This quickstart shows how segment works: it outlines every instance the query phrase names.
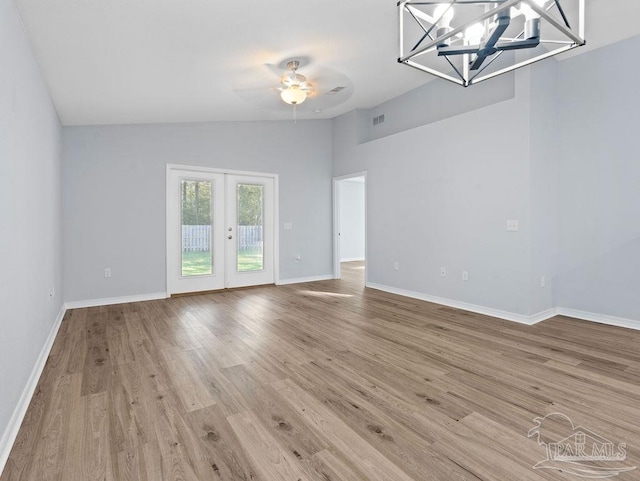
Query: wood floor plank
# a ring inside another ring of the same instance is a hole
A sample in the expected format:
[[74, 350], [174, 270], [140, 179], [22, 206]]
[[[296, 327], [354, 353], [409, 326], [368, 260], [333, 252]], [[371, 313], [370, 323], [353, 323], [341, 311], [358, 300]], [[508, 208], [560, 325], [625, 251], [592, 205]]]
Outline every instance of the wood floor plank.
[[185, 411], [190, 411], [197, 410], [215, 403], [215, 400], [206, 387], [199, 379], [196, 373], [182, 350], [178, 348], [167, 348], [160, 352], [162, 363], [166, 371], [169, 375], [174, 390], [180, 398], [183, 407]]
[[63, 375], [55, 385], [48, 400], [42, 420], [42, 429], [34, 447], [34, 451], [31, 455], [22, 479], [33, 481], [39, 480], [46, 481], [61, 480], [67, 442], [69, 435], [68, 425], [72, 415], [69, 400], [73, 397], [79, 398], [81, 378], [79, 374]]
[[[325, 368], [315, 377], [313, 394], [357, 434], [380, 452], [384, 452], [387, 458], [402, 469], [414, 479], [425, 479], [443, 477], [448, 475], [460, 480], [475, 480], [475, 477], [447, 459], [434, 457], [431, 448], [432, 441], [426, 430], [421, 432], [414, 430], [386, 413], [384, 409], [369, 402], [366, 393], [357, 389], [355, 393], [350, 389], [325, 382], [334, 374]], [[425, 417], [432, 415], [426, 406], [422, 411]], [[369, 396], [374, 395], [369, 391]]]
[[[146, 459], [147, 465], [154, 463], [159, 464], [161, 476], [159, 479], [175, 479], [183, 481], [196, 481], [200, 479], [204, 479], [211, 474], [211, 468], [207, 469], [204, 463], [199, 462], [201, 453], [190, 451], [191, 443], [189, 437], [191, 435], [180, 415], [176, 411], [176, 405], [171, 402], [170, 398], [165, 399], [161, 394], [156, 399], [154, 414], [155, 437], [148, 445], [159, 446], [154, 458]], [[203, 476], [199, 477], [200, 471], [204, 472]]]
[[107, 392], [100, 392], [100, 393], [89, 395], [85, 407], [86, 412], [85, 417], [83, 443], [84, 452], [82, 456], [86, 467], [85, 474], [86, 481], [114, 481], [114, 468], [116, 460], [111, 457], [111, 453], [109, 425], [109, 400]]
[[[532, 467], [545, 458], [546, 448], [528, 435], [537, 418], [560, 412], [577, 424], [615, 443], [626, 443], [625, 467], [640, 466], [640, 332], [558, 316], [532, 327], [363, 287], [363, 263], [343, 263], [343, 279], [219, 292], [193, 296], [70, 310], [66, 313], [0, 481], [283, 481], [479, 481], [501, 480], [549, 481], [577, 479], [571, 474]], [[566, 425], [545, 426], [548, 439], [563, 438]], [[637, 480], [638, 469], [616, 475], [616, 481]]]
[[103, 311], [88, 319], [86, 328], [87, 332], [87, 346], [86, 355], [82, 377], [82, 395], [94, 394], [105, 391], [109, 383], [109, 379], [111, 371], [111, 364], [109, 354], [109, 348], [106, 336], [107, 325], [109, 317], [107, 312]]
[[147, 370], [143, 363], [133, 362], [119, 365], [112, 376], [111, 385], [108, 392], [111, 405], [110, 418], [111, 446], [114, 453], [125, 453], [130, 457], [137, 453], [141, 445], [150, 441], [153, 430], [152, 418], [148, 405], [150, 401], [140, 376], [148, 375]]
[[126, 324], [126, 321], [123, 319], [118, 321], [112, 321], [107, 325], [106, 336], [108, 343], [111, 364], [115, 366], [121, 364], [129, 363], [135, 360], [134, 348], [129, 337], [129, 331]]
[[214, 475], [211, 479], [222, 479], [230, 481], [244, 481], [248, 480], [259, 481], [263, 479], [256, 470], [247, 453], [242, 447], [238, 438], [219, 406], [215, 405], [188, 413], [185, 417], [206, 453], [207, 464], [212, 468]]
[[353, 460], [358, 460], [360, 467], [370, 479], [382, 481], [391, 479], [399, 481], [407, 481], [411, 479], [408, 475], [351, 429], [335, 414], [320, 401], [307, 393], [293, 382], [288, 380], [278, 382], [273, 385], [287, 402], [291, 404], [314, 428], [321, 435], [336, 449], [344, 453]]
[[309, 428], [304, 421], [288, 404], [283, 402], [270, 385], [262, 385], [244, 366], [236, 366], [222, 370], [227, 376], [240, 393], [249, 402], [252, 411], [275, 439], [298, 459], [309, 459], [316, 453], [328, 447], [326, 443]]
[[357, 467], [356, 463], [351, 463], [338, 456], [331, 450], [326, 449], [317, 453], [312, 457], [311, 462], [314, 466], [315, 471], [321, 473], [323, 481], [344, 481], [363, 480], [367, 479], [366, 475]]
[[230, 416], [227, 418], [243, 449], [247, 452], [253, 463], [266, 481], [308, 481], [312, 479], [304, 470], [294, 455], [279, 444], [250, 410]]
[[61, 479], [72, 481], [83, 481], [86, 477], [84, 450], [84, 437], [87, 411], [86, 406], [89, 399], [87, 396], [81, 396], [79, 391], [81, 383], [81, 379], [78, 375], [78, 392], [69, 398], [69, 411], [74, 414], [70, 417], [68, 429], [69, 435], [67, 441], [65, 455], [63, 461], [63, 469]]
[[250, 404], [237, 390], [225, 375], [221, 371], [216, 368], [214, 364], [208, 361], [211, 357], [211, 353], [205, 349], [198, 349], [185, 352], [185, 358], [189, 359], [192, 366], [198, 377], [201, 386], [207, 389], [214, 403], [219, 406], [222, 411], [225, 415], [235, 414], [246, 410], [250, 408]]

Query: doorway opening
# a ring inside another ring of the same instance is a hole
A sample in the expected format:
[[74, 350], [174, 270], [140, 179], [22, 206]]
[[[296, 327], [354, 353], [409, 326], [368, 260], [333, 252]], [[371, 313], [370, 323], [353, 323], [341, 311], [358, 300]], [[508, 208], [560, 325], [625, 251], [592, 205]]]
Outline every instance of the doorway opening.
[[334, 178], [334, 278], [354, 283], [366, 284], [366, 262], [367, 254], [366, 231], [366, 172], [362, 172]]

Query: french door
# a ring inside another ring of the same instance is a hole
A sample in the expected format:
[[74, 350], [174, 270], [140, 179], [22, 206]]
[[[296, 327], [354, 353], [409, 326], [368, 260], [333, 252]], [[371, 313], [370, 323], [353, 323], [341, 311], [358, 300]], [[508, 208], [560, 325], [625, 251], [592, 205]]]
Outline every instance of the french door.
[[167, 178], [167, 286], [168, 294], [195, 292], [273, 283], [275, 279], [274, 272], [274, 211], [274, 178], [269, 176], [229, 174], [169, 168]]

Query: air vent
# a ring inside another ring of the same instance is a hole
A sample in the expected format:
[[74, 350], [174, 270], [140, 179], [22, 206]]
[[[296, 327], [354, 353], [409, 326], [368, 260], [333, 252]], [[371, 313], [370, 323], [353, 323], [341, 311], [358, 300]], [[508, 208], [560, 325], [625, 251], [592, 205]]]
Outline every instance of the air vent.
[[328, 91], [326, 95], [334, 95], [345, 89], [347, 87], [342, 86], [338, 86]]
[[373, 124], [374, 126], [379, 124], [384, 123], [385, 119], [384, 113], [373, 118]]

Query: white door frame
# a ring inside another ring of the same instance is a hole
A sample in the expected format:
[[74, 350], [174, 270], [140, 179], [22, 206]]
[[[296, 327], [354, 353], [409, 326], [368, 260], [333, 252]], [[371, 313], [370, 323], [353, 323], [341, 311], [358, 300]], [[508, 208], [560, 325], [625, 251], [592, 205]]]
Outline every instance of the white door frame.
[[188, 171], [192, 171], [195, 173], [207, 173], [237, 175], [267, 177], [273, 179], [274, 185], [274, 211], [273, 215], [274, 227], [273, 237], [274, 247], [274, 280], [276, 285], [280, 282], [279, 272], [279, 178], [278, 174], [270, 173], [224, 169], [178, 164], [166, 164], [165, 205], [165, 282], [166, 296], [170, 298], [168, 262], [170, 242], [168, 241], [169, 231], [167, 227], [169, 225], [170, 197], [169, 192], [171, 171], [175, 170]]
[[367, 226], [367, 193], [368, 189], [367, 184], [367, 171], [338, 176], [333, 178], [333, 279], [341, 279], [340, 246], [340, 182], [346, 180], [359, 177], [364, 177], [365, 193], [365, 203], [364, 207], [365, 217], [364, 221], [365, 227], [365, 286], [368, 282], [368, 274], [367, 265], [368, 261]]

